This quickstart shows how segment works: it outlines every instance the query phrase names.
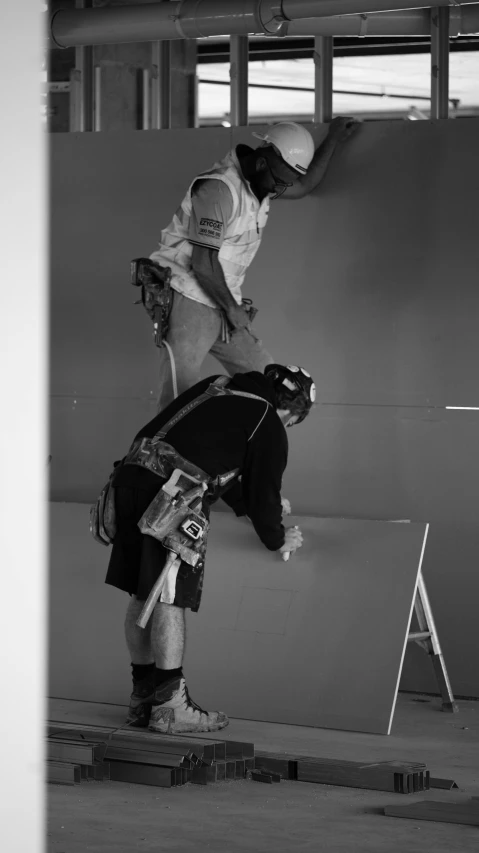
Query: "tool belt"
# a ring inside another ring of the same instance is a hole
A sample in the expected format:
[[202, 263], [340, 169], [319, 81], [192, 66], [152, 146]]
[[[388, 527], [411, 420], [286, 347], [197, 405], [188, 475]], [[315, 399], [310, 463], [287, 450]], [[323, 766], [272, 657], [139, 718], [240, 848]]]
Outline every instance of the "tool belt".
[[141, 287], [141, 298], [134, 304], [142, 304], [153, 322], [154, 332], [154, 341], [156, 346], [161, 347], [167, 335], [173, 295], [171, 284], [171, 268], [162, 266], [148, 258], [138, 258], [131, 261], [130, 267], [132, 285]]

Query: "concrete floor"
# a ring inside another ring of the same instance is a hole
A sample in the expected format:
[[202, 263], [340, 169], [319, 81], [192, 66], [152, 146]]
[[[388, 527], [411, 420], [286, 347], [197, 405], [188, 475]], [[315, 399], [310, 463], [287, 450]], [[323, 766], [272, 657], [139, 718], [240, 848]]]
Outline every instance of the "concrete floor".
[[[131, 853], [135, 851], [193, 853], [204, 851], [223, 853], [289, 853], [293, 850], [335, 853], [363, 851], [367, 853], [460, 853], [479, 850], [479, 828], [450, 824], [388, 818], [381, 811], [389, 803], [405, 804], [420, 799], [463, 801], [479, 793], [479, 701], [461, 701], [459, 715], [442, 714], [439, 700], [408, 694], [400, 694], [390, 737], [237, 720], [233, 720], [220, 737], [253, 742], [257, 749], [369, 761], [402, 759], [426, 762], [434, 776], [454, 779], [460, 790], [436, 790], [407, 797], [386, 793], [286, 781], [273, 786], [247, 781], [222, 782], [204, 787], [190, 784], [174, 790], [112, 782], [101, 783], [89, 782], [74, 787], [48, 786], [48, 836], [46, 853]], [[51, 699], [50, 719], [120, 726], [124, 719], [124, 707]]]

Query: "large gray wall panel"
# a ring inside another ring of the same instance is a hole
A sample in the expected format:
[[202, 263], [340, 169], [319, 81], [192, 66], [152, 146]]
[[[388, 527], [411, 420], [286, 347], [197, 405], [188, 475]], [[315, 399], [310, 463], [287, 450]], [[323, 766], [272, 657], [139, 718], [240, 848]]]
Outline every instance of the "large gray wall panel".
[[[431, 523], [424, 569], [434, 607], [440, 615], [441, 635], [456, 692], [479, 696], [479, 647], [473, 604], [477, 597], [479, 471], [478, 430], [479, 412], [447, 412], [444, 406], [479, 406], [479, 305], [478, 270], [479, 119], [444, 122], [369, 122], [335, 154], [323, 183], [311, 196], [298, 202], [274, 201], [262, 246], [249, 272], [245, 292], [258, 306], [257, 330], [275, 359], [308, 366], [317, 381], [319, 406], [300, 428], [289, 431], [291, 450], [284, 488], [297, 514], [378, 519], [404, 518]], [[256, 145], [249, 128], [55, 135], [51, 136], [51, 285], [52, 499], [89, 502], [97, 495], [115, 458], [122, 454], [135, 431], [154, 412], [156, 355], [149, 321], [129, 283], [129, 260], [151, 252], [183, 195], [189, 180], [239, 141]], [[402, 686], [434, 690], [426, 660], [409, 655]], [[208, 357], [203, 375], [220, 370], [216, 362]], [[317, 142], [325, 132], [312, 128]]]
[[[199, 614], [189, 613], [185, 671], [192, 694], [207, 708], [221, 707], [233, 717], [387, 734], [390, 729], [416, 585], [427, 529], [425, 524], [394, 524], [295, 517], [306, 533], [305, 546], [286, 565], [277, 554], [265, 551], [249, 522], [224, 513], [213, 513], [206, 564], [204, 593]], [[50, 694], [57, 697], [125, 704], [129, 690], [129, 660], [122, 632], [128, 596], [102, 583], [110, 551], [94, 542], [88, 532], [88, 506], [72, 503], [50, 503], [51, 555]], [[63, 606], [69, 597], [75, 606]]]
[[[463, 123], [370, 123], [334, 155], [330, 170], [315, 193], [303, 200], [273, 203], [263, 246], [249, 274], [247, 290], [261, 302], [261, 332], [278, 360], [298, 359], [316, 370], [321, 400], [333, 403], [431, 405], [474, 405], [479, 398], [478, 335], [479, 290], [476, 286], [479, 257], [477, 197], [479, 193], [477, 154], [479, 143], [479, 119]], [[249, 131], [237, 130], [234, 137], [246, 141]]]

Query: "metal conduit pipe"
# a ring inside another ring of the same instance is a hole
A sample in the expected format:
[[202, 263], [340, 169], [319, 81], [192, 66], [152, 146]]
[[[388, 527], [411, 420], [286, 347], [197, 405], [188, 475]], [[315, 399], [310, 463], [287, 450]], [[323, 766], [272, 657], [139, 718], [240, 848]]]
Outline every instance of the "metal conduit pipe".
[[281, 12], [282, 0], [183, 0], [181, 4], [178, 19], [178, 29], [188, 38], [198, 38], [202, 36], [219, 35], [227, 33], [233, 35], [246, 35], [257, 32], [272, 35], [280, 33], [281, 29], [285, 22], [285, 17]]
[[169, 2], [98, 8], [83, 10], [58, 10], [51, 19], [50, 30], [53, 46], [66, 48], [73, 46], [138, 42], [223, 35], [247, 35], [251, 33], [278, 34], [286, 20], [280, 13], [281, 3], [274, 0], [206, 0], [171, 0]]
[[[286, 25], [284, 35], [291, 37], [324, 36], [360, 37], [399, 36], [430, 36], [430, 8], [367, 14], [305, 19], [290, 22]], [[470, 5], [450, 7], [449, 37], [479, 32], [479, 3]]]
[[[259, 34], [289, 36], [365, 36], [430, 35], [430, 8], [423, 8], [367, 14], [363, 7], [372, 4], [365, 0], [361, 0], [364, 14], [358, 14], [311, 17], [312, 2], [318, 8], [322, 0], [310, 0], [309, 4], [298, 0], [241, 0], [240, 11], [235, 11], [235, 1], [240, 5], [240, 0], [171, 0], [165, 3], [80, 9], [58, 10], [53, 16], [50, 24], [51, 46], [64, 48], [108, 44], [141, 42], [234, 35]], [[450, 35], [479, 33], [479, 3], [465, 3], [450, 9]], [[285, 21], [280, 11], [285, 8], [300, 19]], [[309, 18], [297, 16], [295, 10], [307, 6]], [[344, 0], [326, 0], [335, 6]], [[401, 5], [412, 1], [400, 0]]]
[[[289, 22], [281, 29], [281, 37], [301, 38], [311, 36], [333, 36], [349, 37], [366, 36], [370, 37], [383, 36], [389, 37], [398, 36], [430, 36], [430, 7], [420, 9], [402, 10], [356, 15], [345, 15], [304, 19]], [[479, 34], [479, 2], [470, 4], [450, 7], [450, 38], [463, 34]], [[200, 38], [200, 44], [227, 42], [227, 36], [219, 37]], [[261, 35], [250, 36], [250, 41], [261, 39]]]
[[176, 2], [148, 4], [134, 6], [98, 7], [91, 9], [80, 10], [74, 9], [59, 9], [52, 17], [50, 27], [51, 37], [55, 47], [69, 48], [73, 46], [127, 43], [175, 39], [183, 37], [177, 28], [176, 23], [181, 0]]
[[[307, 18], [376, 12], [385, 12], [394, 10], [424, 8], [424, 0], [282, 0], [281, 11], [286, 20], [296, 20]], [[455, 0], [441, 0], [428, 4], [436, 7], [456, 5]]]

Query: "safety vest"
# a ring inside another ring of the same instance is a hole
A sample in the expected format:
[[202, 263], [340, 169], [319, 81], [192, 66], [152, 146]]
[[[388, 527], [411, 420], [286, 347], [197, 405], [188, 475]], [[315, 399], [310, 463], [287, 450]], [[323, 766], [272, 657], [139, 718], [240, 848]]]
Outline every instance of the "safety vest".
[[247, 269], [258, 251], [269, 212], [270, 200], [268, 196], [260, 203], [243, 176], [235, 149], [222, 160], [214, 164], [211, 169], [199, 175], [192, 181], [182, 202], [169, 225], [162, 231], [158, 249], [149, 256], [163, 266], [169, 266], [172, 271], [171, 285], [173, 289], [194, 300], [214, 308], [219, 306], [207, 296], [200, 286], [192, 270], [191, 261], [193, 250], [193, 244], [189, 242], [189, 224], [192, 210], [191, 193], [194, 183], [199, 179], [214, 179], [223, 181], [230, 189], [233, 200], [233, 211], [229, 222], [224, 224], [224, 238], [219, 253], [219, 260], [224, 273], [226, 283], [235, 301], [240, 305], [242, 300], [241, 290]]

